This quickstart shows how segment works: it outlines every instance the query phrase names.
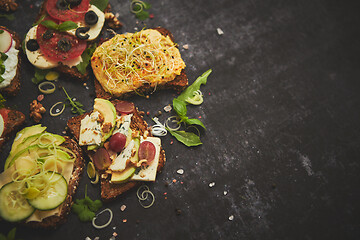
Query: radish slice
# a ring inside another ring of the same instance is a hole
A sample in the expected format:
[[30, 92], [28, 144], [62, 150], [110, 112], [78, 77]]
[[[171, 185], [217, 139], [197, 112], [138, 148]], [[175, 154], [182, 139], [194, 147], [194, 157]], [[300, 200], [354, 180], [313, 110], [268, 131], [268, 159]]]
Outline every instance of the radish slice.
[[0, 29], [1, 30], [4, 32], [0, 33], [0, 52], [6, 53], [11, 47], [12, 45], [12, 37], [10, 33], [4, 29]]
[[4, 131], [4, 121], [2, 116], [0, 113], [0, 137], [1, 137]]

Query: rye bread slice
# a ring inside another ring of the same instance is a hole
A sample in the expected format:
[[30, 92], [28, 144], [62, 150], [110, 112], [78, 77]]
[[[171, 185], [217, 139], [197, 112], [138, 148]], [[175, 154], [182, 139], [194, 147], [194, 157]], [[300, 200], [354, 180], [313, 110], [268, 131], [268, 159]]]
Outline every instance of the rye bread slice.
[[[2, 88], [0, 88], [0, 93], [1, 93], [7, 96], [16, 96], [20, 89], [20, 72], [21, 62], [20, 51], [18, 54], [18, 63], [17, 65], [15, 77], [12, 79], [9, 86]], [[0, 29], [3, 29], [9, 32], [12, 36], [16, 44], [15, 47], [18, 51], [20, 49], [21, 41], [17, 34], [15, 32], [8, 29], [6, 27], [0, 26]]]
[[8, 108], [1, 108], [0, 110], [0, 114], [1, 114], [4, 120], [4, 131], [0, 137], [0, 147], [8, 140], [9, 136], [13, 133], [15, 133], [24, 122], [25, 120], [25, 115], [21, 112]]
[[[101, 196], [102, 200], [107, 201], [113, 200], [119, 196], [123, 193], [141, 184], [143, 182], [133, 181], [129, 181], [124, 183], [116, 184], [110, 182], [111, 175], [104, 172], [99, 172], [100, 176], [101, 192]], [[131, 130], [136, 130], [140, 132], [140, 135], [144, 135], [147, 131], [148, 136], [152, 136], [147, 124], [137, 108], [135, 108], [132, 118], [130, 126]], [[81, 121], [85, 116], [91, 113], [87, 113], [82, 115], [73, 117], [67, 122], [67, 126], [70, 132], [78, 142], [79, 140]], [[165, 164], [166, 158], [164, 149], [161, 147], [160, 151], [160, 155], [159, 162], [157, 170], [158, 174], [162, 170]], [[85, 153], [89, 156], [90, 160], [95, 151], [88, 151], [84, 149]], [[116, 100], [110, 101], [115, 105], [121, 100]]]
[[64, 202], [59, 216], [51, 216], [44, 219], [40, 222], [33, 222], [23, 223], [27, 226], [34, 228], [56, 228], [60, 225], [66, 222], [67, 216], [70, 212], [74, 201], [73, 200], [76, 191], [78, 187], [82, 172], [85, 166], [85, 159], [84, 161], [82, 150], [78, 144], [72, 139], [66, 136], [65, 137], [65, 142], [61, 146], [65, 147], [73, 151], [76, 156], [74, 163], [73, 171], [68, 184], [68, 194]]
[[[157, 84], [156, 89], [153, 87], [149, 85], [145, 85], [136, 90], [136, 92], [134, 91], [123, 94], [120, 96], [115, 96], [105, 90], [96, 78], [95, 76], [94, 80], [95, 92], [97, 98], [112, 99], [116, 98], [119, 99], [123, 99], [127, 98], [136, 94], [147, 95], [152, 93], [156, 90], [163, 90], [170, 89], [175, 91], [179, 93], [185, 89], [188, 85], [188, 79], [184, 68], [180, 73], [181, 74], [176, 76], [173, 80], [165, 83], [165, 84], [158, 85]], [[169, 36], [172, 41], [175, 42], [172, 34], [168, 29], [162, 27], [158, 27], [153, 29], [156, 30], [166, 37], [167, 36]]]

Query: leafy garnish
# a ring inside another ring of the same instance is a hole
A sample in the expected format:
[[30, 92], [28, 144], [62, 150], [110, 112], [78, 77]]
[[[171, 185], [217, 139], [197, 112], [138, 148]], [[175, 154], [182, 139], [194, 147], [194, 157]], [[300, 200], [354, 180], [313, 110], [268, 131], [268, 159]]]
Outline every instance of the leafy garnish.
[[80, 220], [81, 221], [85, 222], [90, 221], [95, 217], [95, 212], [99, 210], [102, 206], [102, 202], [99, 200], [92, 201], [87, 195], [87, 186], [86, 184], [85, 193], [85, 197], [82, 199], [76, 199], [75, 202], [72, 207], [73, 212], [77, 214]]
[[54, 21], [50, 20], [45, 20], [40, 22], [40, 24], [41, 24], [49, 29], [57, 30], [58, 31], [63, 32], [77, 28], [78, 26], [75, 22], [71, 21], [66, 21], [60, 24], [56, 24]]
[[45, 78], [46, 74], [51, 70], [45, 69], [43, 69], [35, 68], [35, 73], [33, 79], [32, 77], [32, 81], [34, 84], [38, 84], [45, 80]]
[[39, 20], [32, 24], [32, 26], [37, 26], [39, 24], [45, 19], [46, 15], [42, 15], [39, 19]]
[[3, 17], [4, 17], [11, 21], [14, 20], [15, 20], [15, 18], [14, 14], [0, 14], [0, 18]]
[[0, 34], [4, 33], [4, 30], [0, 29]]
[[142, 21], [146, 20], [150, 15], [148, 11], [145, 10], [149, 10], [151, 8], [151, 4], [147, 2], [139, 0], [132, 0], [130, 7], [130, 11], [135, 14], [136, 18], [137, 18]]
[[168, 128], [166, 128], [170, 133], [173, 136], [179, 141], [181, 142], [188, 147], [201, 145], [202, 143], [199, 136], [191, 132], [179, 131], [175, 131], [171, 130]]
[[71, 107], [71, 111], [73, 114], [77, 114], [81, 115], [81, 114], [85, 113], [85, 110], [81, 108], [84, 106], [78, 101], [71, 99], [64, 87], [62, 87], [63, 90], [66, 95], [67, 99], [65, 100], [66, 106], [67, 106]]
[[95, 6], [102, 11], [104, 11], [108, 5], [109, 0], [91, 0], [90, 3], [90, 4]]
[[7, 235], [5, 235], [1, 233], [0, 234], [0, 240], [15, 240], [16, 231], [16, 227], [13, 228], [9, 231]]
[[4, 64], [5, 60], [9, 57], [4, 53], [0, 52], [0, 83], [4, 81], [4, 79], [1, 75], [5, 73], [5, 66]]
[[3, 104], [7, 101], [6, 100], [2, 95], [1, 93], [0, 95], [0, 108], [4, 108], [5, 106], [5, 104]]
[[97, 46], [96, 44], [93, 44], [83, 52], [81, 56], [82, 60], [76, 67], [81, 74], [85, 74], [86, 73], [86, 69], [90, 62], [92, 56]]

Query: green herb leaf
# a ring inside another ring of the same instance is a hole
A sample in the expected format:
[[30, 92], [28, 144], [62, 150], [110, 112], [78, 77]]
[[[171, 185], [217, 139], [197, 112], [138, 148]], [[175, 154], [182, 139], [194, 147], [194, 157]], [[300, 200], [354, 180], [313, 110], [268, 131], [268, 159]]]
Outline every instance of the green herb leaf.
[[185, 118], [183, 118], [182, 121], [189, 125], [198, 125], [202, 127], [206, 130], [206, 128], [202, 122], [198, 119], [193, 118], [191, 119], [187, 117]]
[[187, 112], [186, 103], [177, 99], [178, 98], [174, 98], [173, 101], [173, 107], [175, 111], [179, 116], [181, 119], [186, 116]]
[[76, 67], [81, 74], [85, 74], [86, 73], [86, 69], [90, 62], [92, 56], [97, 46], [98, 45], [94, 44], [88, 48], [83, 52], [81, 56], [82, 60]]
[[104, 11], [108, 5], [109, 0], [91, 0], [90, 3], [90, 4], [95, 6], [101, 10], [102, 11]]
[[150, 15], [148, 11], [143, 11], [145, 10], [141, 11], [135, 14], [136, 18], [137, 18], [142, 21], [147, 20], [145, 19], [149, 18], [149, 14]]
[[74, 29], [76, 29], [78, 26], [75, 22], [71, 21], [66, 21], [64, 22], [59, 25], [58, 26], [57, 30], [62, 32]]
[[3, 62], [4, 61], [8, 58], [7, 54], [6, 54], [2, 52], [0, 52], [1, 56], [0, 58]]
[[15, 240], [16, 230], [16, 228], [14, 228], [10, 230], [7, 236], [8, 240]]
[[85, 111], [83, 108], [82, 110], [83, 104], [81, 104], [81, 103], [77, 101], [73, 101], [68, 94], [64, 87], [62, 87], [63, 90], [67, 98], [66, 101], [70, 102], [69, 103], [65, 105], [70, 105], [71, 107], [71, 111], [73, 114], [77, 114], [81, 115], [86, 112]]
[[102, 206], [102, 202], [99, 200], [92, 201], [87, 195], [87, 186], [86, 184], [85, 193], [85, 197], [82, 199], [76, 199], [75, 202], [72, 207], [73, 212], [77, 214], [80, 220], [81, 221], [85, 222], [87, 221], [91, 221], [95, 216], [95, 212], [99, 210]]
[[196, 79], [194, 83], [186, 88], [177, 98], [179, 100], [184, 101], [188, 98], [189, 98], [193, 97], [193, 93], [198, 90], [200, 90], [200, 87], [203, 83], [204, 85], [207, 83], [207, 79], [210, 74], [212, 71], [210, 68], [209, 70], [202, 74], [201, 76]]
[[39, 24], [45, 19], [46, 15], [42, 15], [39, 19], [39, 20], [32, 24], [32, 26], [35, 26]]
[[14, 20], [15, 20], [15, 15], [13, 14], [0, 14], [0, 18], [3, 17], [4, 17], [11, 21]]
[[57, 30], [58, 26], [59, 25], [54, 22], [55, 21], [49, 20], [45, 20], [40, 23], [41, 24], [47, 28], [50, 29]]
[[45, 78], [46, 74], [51, 70], [45, 69], [43, 69], [35, 68], [35, 73], [33, 79], [32, 77], [32, 82], [35, 84], [39, 84], [41, 82], [45, 80]]
[[199, 136], [191, 132], [179, 131], [173, 131], [167, 128], [167, 129], [170, 133], [173, 136], [179, 141], [181, 142], [188, 147], [201, 145], [202, 143]]
[[4, 33], [4, 30], [0, 29], [0, 34]]

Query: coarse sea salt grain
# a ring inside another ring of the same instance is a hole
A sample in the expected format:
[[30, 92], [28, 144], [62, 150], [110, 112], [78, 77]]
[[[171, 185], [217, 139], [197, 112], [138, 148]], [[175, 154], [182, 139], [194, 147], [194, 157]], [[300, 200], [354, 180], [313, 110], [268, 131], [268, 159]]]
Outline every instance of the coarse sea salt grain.
[[217, 28], [217, 31], [218, 35], [223, 35], [225, 33], [221, 30], [223, 29]]
[[228, 219], [230, 220], [228, 221], [232, 221], [234, 218], [234, 217], [232, 214], [231, 217], [230, 215]]
[[222, 193], [226, 196], [228, 193], [229, 192], [225, 191]]
[[184, 170], [183, 169], [179, 169], [178, 168], [177, 173], [181, 175], [184, 174]]
[[209, 182], [209, 187], [211, 188], [215, 186], [215, 182], [211, 182], [210, 184]]
[[122, 205], [120, 208], [121, 211], [124, 211], [126, 209], [126, 205]]

